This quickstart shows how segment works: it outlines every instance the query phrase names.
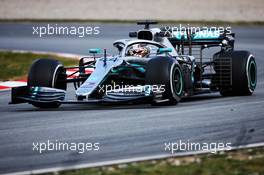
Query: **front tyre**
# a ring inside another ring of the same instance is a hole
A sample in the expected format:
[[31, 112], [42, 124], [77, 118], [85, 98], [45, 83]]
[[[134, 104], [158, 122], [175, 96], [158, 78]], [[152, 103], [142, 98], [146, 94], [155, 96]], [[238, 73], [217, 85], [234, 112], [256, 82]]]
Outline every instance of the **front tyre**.
[[183, 89], [184, 85], [182, 72], [181, 68], [177, 62], [174, 59], [166, 57], [157, 57], [150, 60], [147, 65], [146, 76], [146, 84], [149, 85], [154, 85], [163, 86], [164, 91], [162, 94], [161, 102], [153, 101], [153, 105], [161, 104], [174, 105], [178, 103], [181, 99], [183, 93]]
[[[46, 87], [55, 88], [59, 89], [66, 90], [67, 86], [66, 81], [66, 72], [63, 66], [59, 61], [51, 59], [39, 59], [32, 63], [28, 76], [28, 86], [33, 86]], [[56, 108], [60, 106], [60, 104], [51, 102], [52, 103], [32, 103], [33, 106], [41, 108]]]

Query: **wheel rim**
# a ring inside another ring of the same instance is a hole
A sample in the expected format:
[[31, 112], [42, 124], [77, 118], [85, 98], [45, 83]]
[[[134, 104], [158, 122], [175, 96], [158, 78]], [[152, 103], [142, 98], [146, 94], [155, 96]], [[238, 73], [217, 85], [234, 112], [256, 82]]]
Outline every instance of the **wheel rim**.
[[175, 93], [179, 96], [182, 94], [183, 85], [182, 74], [180, 69], [178, 68], [180, 67], [176, 67], [174, 70], [172, 79], [173, 83], [172, 82], [173, 86], [173, 89]]
[[254, 89], [256, 85], [256, 79], [257, 81], [256, 75], [257, 77], [256, 72], [257, 72], [256, 69], [256, 65], [255, 61], [251, 60], [253, 61], [250, 61], [248, 72], [249, 72], [249, 79], [250, 87]]

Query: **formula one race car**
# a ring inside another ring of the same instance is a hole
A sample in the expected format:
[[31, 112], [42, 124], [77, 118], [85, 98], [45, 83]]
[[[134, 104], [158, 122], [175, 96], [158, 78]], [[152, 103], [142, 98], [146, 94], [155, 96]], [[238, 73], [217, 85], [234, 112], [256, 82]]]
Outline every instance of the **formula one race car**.
[[[29, 103], [37, 107], [46, 108], [53, 108], [65, 103], [135, 103], [168, 104], [177, 104], [183, 97], [187, 97], [198, 94], [218, 91], [222, 96], [251, 95], [256, 87], [257, 77], [257, 68], [254, 56], [249, 51], [234, 51], [234, 33], [220, 32], [216, 30], [192, 32], [188, 30], [182, 31], [176, 31], [166, 28], [148, 28], [152, 24], [156, 24], [156, 22], [147, 21], [137, 23], [140, 25], [145, 25], [144, 29], [134, 32], [129, 33], [130, 38], [116, 41], [112, 44], [118, 50], [119, 54], [112, 56], [108, 56], [105, 49], [102, 56], [98, 58], [99, 49], [90, 49], [91, 56], [81, 58], [77, 67], [64, 67], [60, 62], [50, 59], [38, 59], [32, 65], [28, 75], [28, 82], [27, 86], [12, 88], [12, 95], [11, 104], [25, 103]], [[65, 100], [67, 83], [73, 83], [76, 90], [76, 100]], [[204, 53], [207, 48], [217, 48], [217, 51], [209, 56]], [[74, 68], [77, 70], [70, 76], [66, 74], [67, 70]], [[87, 72], [86, 69], [93, 69], [93, 72]], [[68, 78], [74, 76], [74, 78]]]

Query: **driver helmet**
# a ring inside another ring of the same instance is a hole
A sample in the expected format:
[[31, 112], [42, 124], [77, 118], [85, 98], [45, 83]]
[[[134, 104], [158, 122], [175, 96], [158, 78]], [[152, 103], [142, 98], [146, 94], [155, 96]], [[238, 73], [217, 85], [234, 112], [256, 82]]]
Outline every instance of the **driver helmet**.
[[137, 44], [135, 45], [134, 45], [129, 49], [128, 54], [130, 56], [142, 57], [146, 57], [150, 54], [150, 50], [148, 46], [143, 44]]

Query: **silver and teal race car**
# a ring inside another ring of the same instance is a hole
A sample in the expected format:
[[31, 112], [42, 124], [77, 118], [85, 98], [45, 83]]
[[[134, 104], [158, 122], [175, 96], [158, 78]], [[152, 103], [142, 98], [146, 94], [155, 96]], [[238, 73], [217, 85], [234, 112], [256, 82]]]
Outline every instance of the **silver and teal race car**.
[[[87, 103], [149, 103], [157, 105], [160, 104], [177, 104], [181, 99], [202, 93], [219, 92], [222, 96], [251, 95], [256, 87], [257, 79], [257, 68], [254, 56], [249, 51], [234, 51], [234, 34], [225, 32], [221, 33], [217, 31], [206, 31], [191, 32], [187, 30], [183, 31], [174, 31], [165, 27], [161, 28], [150, 28], [149, 25], [157, 23], [149, 21], [137, 23], [140, 25], [145, 25], [144, 29], [134, 32], [129, 32], [129, 38], [116, 41], [112, 45], [117, 49], [118, 54], [113, 56], [107, 55], [106, 50], [99, 56], [100, 49], [90, 49], [91, 56], [81, 58], [78, 66], [72, 67], [65, 67], [58, 61], [51, 59], [39, 59], [34, 62], [31, 67], [28, 76], [28, 82], [27, 86], [12, 88], [11, 104], [28, 103], [41, 108], [54, 108], [66, 103], [78, 104]], [[74, 83], [76, 99], [70, 100], [65, 99], [66, 91], [68, 83]], [[66, 71], [74, 68], [76, 71], [72, 74], [67, 76]], [[213, 53], [204, 53], [211, 48], [218, 49]], [[92, 72], [85, 71], [92, 68]]]

